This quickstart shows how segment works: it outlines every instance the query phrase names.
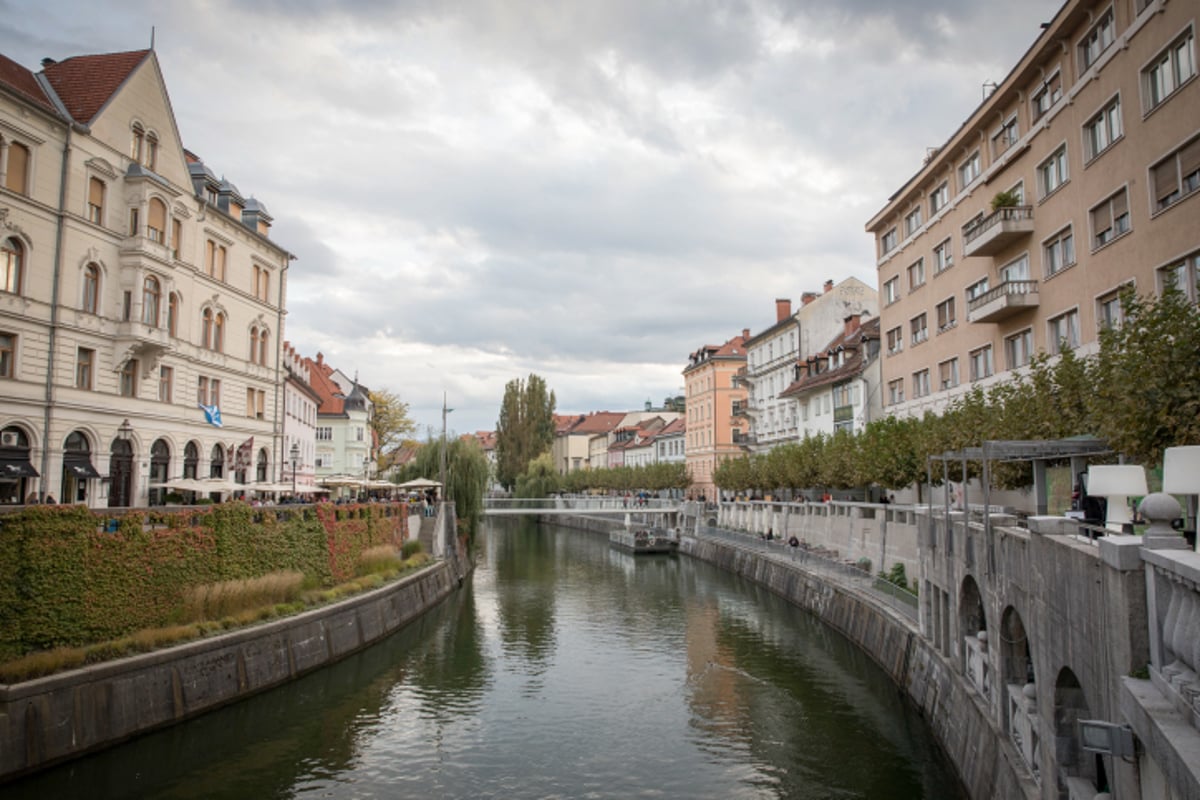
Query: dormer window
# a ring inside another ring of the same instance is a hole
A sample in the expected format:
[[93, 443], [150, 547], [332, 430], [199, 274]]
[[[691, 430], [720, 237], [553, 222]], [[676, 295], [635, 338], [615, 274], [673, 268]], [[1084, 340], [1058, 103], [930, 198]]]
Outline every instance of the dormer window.
[[130, 156], [132, 160], [140, 164], [142, 161], [145, 148], [145, 130], [140, 123], [134, 122], [131, 128], [131, 145]]

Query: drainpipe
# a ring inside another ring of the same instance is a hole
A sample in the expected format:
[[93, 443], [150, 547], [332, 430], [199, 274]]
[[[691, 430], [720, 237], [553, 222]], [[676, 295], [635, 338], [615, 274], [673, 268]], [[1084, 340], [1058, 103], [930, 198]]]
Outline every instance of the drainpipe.
[[76, 127], [76, 123], [67, 123], [67, 130], [63, 148], [59, 195], [57, 212], [56, 233], [48, 343], [42, 444], [41, 473], [39, 484], [39, 495], [41, 500], [45, 500], [49, 481], [50, 433], [52, 406], [54, 398], [54, 377], [62, 262], [66, 215], [66, 196], [71, 147], [71, 136]]
[[[273, 456], [274, 462], [278, 467], [282, 465], [284, 422], [284, 412], [280, 403], [281, 369], [281, 354], [283, 341], [283, 320], [286, 278], [290, 263], [295, 257], [289, 253], [284, 262], [279, 284], [278, 296], [276, 336], [276, 356], [274, 389], [275, 423], [275, 434], [273, 438]], [[296, 471], [293, 465], [293, 473]]]

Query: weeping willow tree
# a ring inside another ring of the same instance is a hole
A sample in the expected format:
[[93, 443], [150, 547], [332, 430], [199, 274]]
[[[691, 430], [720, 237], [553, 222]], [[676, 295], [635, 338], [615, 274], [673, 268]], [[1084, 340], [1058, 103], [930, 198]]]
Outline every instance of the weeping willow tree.
[[[477, 440], [472, 437], [468, 439], [455, 439], [445, 442], [447, 459], [445, 498], [454, 502], [460, 527], [472, 540], [482, 517], [483, 501], [488, 481], [489, 469], [487, 458]], [[443, 441], [430, 437], [420, 449], [413, 461], [404, 471], [401, 480], [418, 477], [437, 477], [440, 473]]]
[[551, 453], [547, 451], [530, 462], [524, 472], [517, 478], [515, 495], [520, 498], [544, 498], [560, 490], [560, 484], [559, 477], [554, 468]]

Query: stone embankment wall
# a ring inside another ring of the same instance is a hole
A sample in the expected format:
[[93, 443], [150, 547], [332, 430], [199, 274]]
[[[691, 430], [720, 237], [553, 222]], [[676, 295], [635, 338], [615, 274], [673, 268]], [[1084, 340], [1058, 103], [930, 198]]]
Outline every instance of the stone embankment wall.
[[386, 587], [295, 616], [215, 637], [15, 685], [0, 686], [0, 781], [118, 743], [137, 735], [193, 717], [286, 682], [345, 657], [389, 635], [447, 597], [462, 581], [471, 566], [464, 556], [452, 554], [445, 560]]

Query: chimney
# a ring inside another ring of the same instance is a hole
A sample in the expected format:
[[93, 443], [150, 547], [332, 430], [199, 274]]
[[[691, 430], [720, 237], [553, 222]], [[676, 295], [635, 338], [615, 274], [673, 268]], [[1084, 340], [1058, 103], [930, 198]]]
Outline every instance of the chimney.
[[41, 60], [41, 64], [44, 69], [50, 66], [54, 65], [58, 62], [54, 59], [49, 57], [46, 57]]
[[832, 279], [825, 281], [824, 288], [824, 294], [829, 292], [834, 288], [834, 283]]
[[744, 327], [742, 334], [743, 343], [750, 338], [750, 329]]
[[815, 300], [818, 296], [818, 294], [814, 292], [804, 292], [802, 295], [802, 306], [806, 306]]
[[844, 337], [847, 338], [861, 328], [861, 317], [856, 314], [848, 315], [844, 320]]
[[319, 352], [317, 354], [316, 363], [319, 365], [323, 365], [323, 353]]
[[778, 298], [775, 300], [776, 308], [777, 322], [781, 322], [791, 315], [791, 303], [790, 299], [782, 298]]

